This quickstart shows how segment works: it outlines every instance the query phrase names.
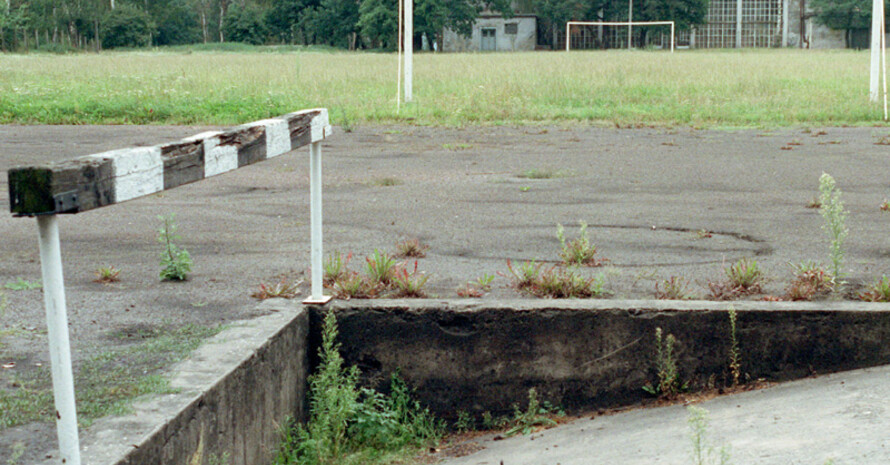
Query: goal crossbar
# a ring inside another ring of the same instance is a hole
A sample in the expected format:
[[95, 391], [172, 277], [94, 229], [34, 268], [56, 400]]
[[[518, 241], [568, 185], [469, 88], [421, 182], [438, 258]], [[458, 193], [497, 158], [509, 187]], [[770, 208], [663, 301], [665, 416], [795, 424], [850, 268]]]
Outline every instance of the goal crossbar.
[[570, 35], [571, 26], [575, 25], [594, 26], [627, 26], [631, 28], [636, 25], [651, 25], [655, 26], [660, 25], [669, 25], [671, 29], [670, 36], [670, 50], [673, 54], [675, 46], [675, 21], [640, 21], [618, 22], [586, 21], [568, 21], [566, 27], [566, 51], [570, 51], [571, 36]]

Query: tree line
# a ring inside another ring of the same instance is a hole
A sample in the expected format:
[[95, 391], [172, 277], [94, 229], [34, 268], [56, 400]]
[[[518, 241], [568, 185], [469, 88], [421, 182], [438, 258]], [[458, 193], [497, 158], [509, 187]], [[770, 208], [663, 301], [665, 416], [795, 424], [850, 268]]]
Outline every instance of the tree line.
[[[240, 42], [252, 44], [282, 44], [325, 45], [348, 49], [375, 49], [392, 50], [397, 46], [398, 0], [5, 0], [5, 6], [0, 2], [0, 49], [6, 51], [40, 49], [56, 50], [156, 46], [218, 42]], [[422, 35], [431, 43], [441, 43], [443, 33], [446, 28], [467, 36], [480, 13], [489, 10], [509, 17], [518, 13], [537, 14], [539, 21], [539, 42], [552, 45], [568, 20], [622, 21], [627, 19], [628, 0], [414, 0], [414, 43], [420, 45]], [[634, 20], [674, 20], [680, 30], [704, 23], [709, 0], [634, 0]], [[817, 20], [831, 27], [842, 29], [867, 26], [871, 0], [813, 0]]]
[[[57, 50], [156, 46], [219, 42], [240, 42], [252, 44], [282, 44], [325, 45], [348, 49], [393, 49], [397, 46], [398, 0], [5, 0], [5, 5], [0, 4], [0, 49], [5, 51], [38, 49]], [[419, 45], [424, 35], [430, 43], [440, 43], [446, 27], [462, 35], [469, 35], [477, 17], [486, 10], [510, 17], [518, 13], [529, 13], [538, 15], [543, 38], [562, 29], [567, 20], [626, 20], [628, 0], [414, 0], [414, 42]], [[681, 28], [701, 23], [706, 13], [707, 0], [635, 0], [634, 20], [672, 18]]]

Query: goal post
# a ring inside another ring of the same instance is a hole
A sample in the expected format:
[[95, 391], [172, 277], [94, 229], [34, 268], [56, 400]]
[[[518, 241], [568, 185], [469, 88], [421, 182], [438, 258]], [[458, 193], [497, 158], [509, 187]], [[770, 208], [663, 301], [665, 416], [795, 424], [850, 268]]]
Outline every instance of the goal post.
[[633, 26], [670, 26], [670, 50], [673, 54], [675, 47], [675, 21], [635, 21], [615, 22], [593, 21], [568, 21], [566, 27], [566, 51], [571, 51], [571, 30], [572, 26], [627, 26], [630, 32]]

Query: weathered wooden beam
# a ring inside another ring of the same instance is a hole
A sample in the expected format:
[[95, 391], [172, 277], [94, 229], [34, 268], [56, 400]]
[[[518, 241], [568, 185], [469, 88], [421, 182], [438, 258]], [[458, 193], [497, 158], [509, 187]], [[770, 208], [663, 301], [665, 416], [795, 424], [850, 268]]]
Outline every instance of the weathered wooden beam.
[[11, 168], [8, 173], [11, 212], [17, 216], [27, 216], [81, 212], [122, 202], [176, 187], [271, 158], [325, 138], [331, 134], [327, 109], [314, 109], [292, 113], [275, 118], [253, 122], [224, 131], [205, 132], [179, 141], [148, 147], [140, 147], [111, 151], [45, 165]]

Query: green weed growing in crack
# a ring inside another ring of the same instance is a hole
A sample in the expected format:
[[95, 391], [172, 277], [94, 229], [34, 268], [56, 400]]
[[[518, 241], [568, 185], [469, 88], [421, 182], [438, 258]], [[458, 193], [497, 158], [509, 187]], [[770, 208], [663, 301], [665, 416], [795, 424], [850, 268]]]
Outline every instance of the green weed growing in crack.
[[655, 298], [661, 300], [686, 300], [696, 298], [691, 290], [689, 280], [683, 277], [672, 276], [668, 279], [655, 282]]
[[844, 254], [843, 243], [849, 231], [845, 225], [845, 221], [848, 213], [844, 210], [844, 205], [841, 199], [841, 191], [836, 186], [835, 179], [823, 172], [819, 180], [820, 200], [821, 204], [820, 212], [825, 221], [823, 228], [830, 237], [829, 256], [831, 264], [831, 273], [834, 280], [834, 291], [840, 291], [845, 283], [843, 280], [844, 276], [842, 269]]
[[175, 215], [171, 214], [167, 216], [158, 216], [158, 219], [162, 221], [163, 225], [158, 229], [158, 241], [165, 247], [161, 254], [161, 263], [160, 279], [163, 281], [183, 281], [187, 280], [188, 274], [191, 270], [192, 262], [191, 258], [187, 250], [178, 247], [174, 242], [182, 239], [177, 234], [178, 227], [175, 222]]
[[745, 294], [755, 293], [760, 291], [765, 280], [766, 280], [764, 271], [754, 259], [743, 258], [726, 268], [725, 271], [728, 281], [735, 287]]
[[396, 261], [388, 254], [375, 249], [371, 256], [366, 258], [366, 269], [369, 279], [385, 288], [390, 286], [396, 271]]
[[709, 422], [707, 410], [696, 406], [689, 406], [687, 409], [688, 415], [687, 419], [690, 430], [692, 465], [730, 465], [730, 455], [727, 449], [723, 447], [716, 449], [710, 444], [707, 437]]
[[25, 444], [22, 442], [15, 442], [12, 446], [10, 455], [6, 462], [6, 465], [16, 465], [24, 454], [25, 450]]
[[457, 418], [454, 423], [454, 430], [459, 433], [464, 433], [475, 430], [476, 427], [474, 418], [470, 414], [464, 410], [459, 410]]
[[829, 293], [832, 289], [834, 281], [830, 273], [825, 270], [823, 266], [811, 261], [807, 261], [796, 265], [792, 265], [794, 276], [786, 290], [785, 299], [793, 301], [809, 301], [816, 297]]
[[603, 264], [605, 260], [596, 258], [597, 249], [596, 245], [590, 243], [587, 231], [588, 226], [586, 222], [581, 221], [579, 233], [578, 237], [570, 241], [566, 242], [564, 227], [560, 224], [557, 225], [557, 237], [561, 246], [561, 250], [559, 256], [565, 265], [573, 265], [598, 266]]
[[871, 302], [890, 302], [890, 278], [883, 276], [868, 286], [867, 290], [859, 295], [861, 300]]
[[430, 276], [422, 272], [418, 272], [418, 263], [416, 259], [414, 262], [413, 271], [409, 272], [407, 266], [403, 264], [397, 266], [391, 279], [391, 285], [394, 291], [394, 297], [409, 298], [421, 298], [426, 297], [426, 293], [423, 289]]
[[341, 253], [337, 252], [329, 255], [324, 264], [324, 271], [323, 282], [326, 287], [333, 287], [335, 283], [349, 274], [348, 265], [352, 257], [351, 252], [344, 257]]
[[734, 308], [730, 307], [728, 312], [729, 318], [729, 359], [729, 369], [732, 380], [732, 386], [737, 386], [741, 375], [740, 368], [740, 352], [737, 331], [737, 314]]
[[551, 415], [562, 416], [565, 414], [546, 403], [542, 404], [537, 400], [537, 391], [532, 387], [528, 392], [528, 404], [526, 410], [522, 411], [517, 404], [514, 404], [514, 417], [512, 421], [512, 425], [503, 435], [509, 437], [518, 434], [526, 435], [540, 428], [555, 426], [558, 423], [550, 417]]
[[676, 343], [675, 337], [670, 333], [664, 338], [662, 329], [658, 326], [655, 331], [655, 362], [658, 380], [658, 382], [654, 387], [651, 383], [643, 386], [643, 390], [653, 395], [665, 398], [673, 398], [682, 390], [686, 390], [686, 385], [680, 383], [679, 374], [676, 360], [674, 356], [674, 347]]
[[319, 350], [320, 364], [309, 380], [310, 417], [305, 425], [295, 424], [284, 431], [281, 445], [273, 465], [368, 465], [378, 463], [390, 463], [425, 446], [434, 445], [443, 434], [444, 426], [416, 401], [412, 400], [408, 386], [395, 374], [391, 378], [390, 395], [386, 396], [374, 390], [358, 387], [359, 371], [354, 367], [346, 368], [337, 343], [338, 330], [334, 314], [330, 311], [325, 315], [322, 330], [322, 342]]
[[121, 270], [113, 266], [112, 265], [99, 267], [94, 273], [97, 279], [94, 279], [94, 282], [105, 284], [108, 284], [120, 281], [120, 276]]
[[24, 290], [28, 290], [41, 289], [43, 284], [40, 281], [32, 282], [24, 279], [18, 276], [15, 281], [11, 281], [4, 284], [4, 288], [8, 290], [19, 291]]

